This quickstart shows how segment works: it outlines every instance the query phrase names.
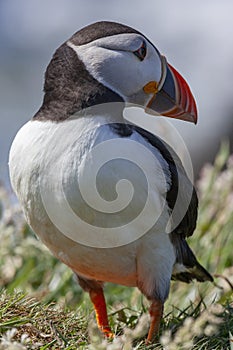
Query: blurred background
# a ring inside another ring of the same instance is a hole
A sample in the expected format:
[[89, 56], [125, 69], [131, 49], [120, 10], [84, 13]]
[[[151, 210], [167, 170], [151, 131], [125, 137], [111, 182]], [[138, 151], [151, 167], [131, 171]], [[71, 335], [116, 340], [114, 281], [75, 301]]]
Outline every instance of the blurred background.
[[183, 138], [190, 152], [196, 174], [205, 162], [212, 161], [223, 139], [233, 139], [233, 94], [232, 90], [233, 66], [233, 23], [232, 19], [233, 5], [232, 0], [197, 0], [193, 2], [188, 2], [184, 0], [174, 0], [171, 6], [171, 1], [165, 0], [149, 0], [145, 1], [135, 0], [120, 0], [116, 1], [98, 0], [29, 0], [0, 0], [0, 109], [1, 113], [0, 124], [0, 180], [9, 185], [7, 162], [10, 145], [18, 129], [33, 116], [41, 104], [44, 73], [47, 65], [53, 53], [58, 46], [80, 28], [92, 22], [103, 20], [111, 20], [120, 22], [136, 28], [148, 37], [189, 82], [197, 102], [199, 111], [199, 121], [196, 127], [188, 123], [176, 122], [176, 127]]

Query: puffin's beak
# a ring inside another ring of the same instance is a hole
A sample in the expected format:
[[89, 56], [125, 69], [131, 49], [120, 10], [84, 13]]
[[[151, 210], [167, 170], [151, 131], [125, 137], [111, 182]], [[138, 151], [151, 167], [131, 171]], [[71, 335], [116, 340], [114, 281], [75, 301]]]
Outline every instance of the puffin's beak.
[[192, 122], [196, 124], [197, 122], [197, 109], [195, 101], [193, 96], [187, 83], [184, 79], [171, 65], [167, 63], [165, 57], [161, 55], [162, 71], [162, 75], [159, 83], [152, 81], [145, 85], [143, 89], [145, 93], [152, 94], [153, 95], [146, 107], [146, 112], [153, 115], [153, 111], [160, 115]]

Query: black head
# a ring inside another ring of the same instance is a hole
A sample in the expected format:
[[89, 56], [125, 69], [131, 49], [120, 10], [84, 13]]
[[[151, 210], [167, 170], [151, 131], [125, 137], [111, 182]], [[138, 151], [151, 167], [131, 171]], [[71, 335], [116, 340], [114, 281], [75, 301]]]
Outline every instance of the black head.
[[80, 110], [96, 104], [111, 102], [123, 102], [122, 97], [96, 80], [86, 69], [84, 64], [78, 57], [72, 48], [67, 45], [68, 41], [76, 45], [84, 45], [100, 38], [125, 33], [140, 33], [135, 30], [125, 25], [113, 22], [102, 21], [91, 24], [83, 28], [77, 32], [68, 40], [59, 47], [55, 52], [46, 70], [45, 77], [44, 92], [45, 94], [42, 106], [33, 119], [50, 119], [56, 121], [67, 119], [71, 115]]
[[146, 37], [136, 30], [125, 25], [112, 22], [97, 22], [86, 27], [77, 32], [73, 36], [57, 49], [46, 71], [44, 90], [45, 94], [42, 106], [33, 119], [49, 119], [57, 121], [67, 119], [76, 112], [88, 107], [99, 104], [111, 102], [124, 102], [140, 106], [149, 113], [162, 115], [194, 122], [197, 120], [197, 112], [195, 102], [188, 85], [182, 77], [166, 60]]

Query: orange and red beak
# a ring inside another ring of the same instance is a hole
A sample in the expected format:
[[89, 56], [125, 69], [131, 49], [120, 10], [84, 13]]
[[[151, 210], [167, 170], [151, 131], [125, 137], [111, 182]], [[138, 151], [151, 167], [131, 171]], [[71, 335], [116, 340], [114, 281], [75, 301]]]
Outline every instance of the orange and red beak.
[[146, 112], [152, 114], [154, 110], [158, 114], [169, 117], [197, 123], [197, 109], [195, 101], [190, 89], [187, 83], [184, 79], [171, 65], [167, 63], [165, 57], [161, 56], [162, 69], [162, 73], [161, 77], [160, 82], [150, 82], [144, 86], [144, 92], [149, 94], [153, 94], [146, 107]]

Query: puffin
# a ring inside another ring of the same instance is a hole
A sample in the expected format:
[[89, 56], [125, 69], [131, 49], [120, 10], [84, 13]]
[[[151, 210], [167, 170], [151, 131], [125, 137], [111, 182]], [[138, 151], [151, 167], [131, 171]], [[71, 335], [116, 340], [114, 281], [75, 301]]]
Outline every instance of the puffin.
[[197, 109], [195, 99], [186, 81], [145, 35], [126, 25], [105, 20], [85, 26], [73, 35], [56, 50], [46, 70], [42, 105], [34, 116], [17, 133], [11, 147], [9, 157], [9, 170], [12, 187], [22, 207], [26, 220], [34, 232], [56, 257], [73, 270], [82, 289], [88, 293], [94, 306], [98, 327], [105, 336], [110, 338], [114, 335], [109, 325], [104, 294], [104, 283], [109, 282], [138, 288], [149, 301], [150, 323], [146, 343], [155, 341], [163, 314], [164, 304], [168, 297], [171, 280], [175, 279], [188, 283], [195, 279], [200, 282], [213, 281], [212, 276], [198, 261], [185, 239], [195, 231], [198, 209], [198, 200], [196, 192], [178, 155], [163, 139], [132, 122], [128, 122], [124, 116], [125, 109], [134, 106], [140, 108], [153, 119], [159, 116], [178, 119], [197, 124]]

